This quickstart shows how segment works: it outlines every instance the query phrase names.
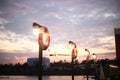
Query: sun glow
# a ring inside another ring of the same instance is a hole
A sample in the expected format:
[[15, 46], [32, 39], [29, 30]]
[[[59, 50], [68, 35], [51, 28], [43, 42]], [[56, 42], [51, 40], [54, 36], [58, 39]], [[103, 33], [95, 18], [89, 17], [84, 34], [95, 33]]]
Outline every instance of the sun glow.
[[33, 29], [33, 34], [35, 35], [39, 35], [40, 30], [36, 28]]

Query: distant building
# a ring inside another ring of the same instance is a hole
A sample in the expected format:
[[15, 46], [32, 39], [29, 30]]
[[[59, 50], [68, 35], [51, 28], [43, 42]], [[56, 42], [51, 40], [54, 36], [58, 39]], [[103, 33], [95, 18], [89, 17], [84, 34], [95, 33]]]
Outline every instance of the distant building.
[[28, 58], [27, 61], [28, 66], [35, 66], [37, 64], [38, 60], [38, 58]]
[[116, 58], [119, 59], [120, 59], [120, 28], [116, 28], [114, 29], [115, 31], [115, 38], [116, 50]]
[[[50, 67], [50, 59], [48, 58], [43, 57], [42, 60], [42, 65], [44, 69], [46, 69]], [[38, 62], [38, 58], [28, 58], [27, 61], [28, 66], [34, 67]]]

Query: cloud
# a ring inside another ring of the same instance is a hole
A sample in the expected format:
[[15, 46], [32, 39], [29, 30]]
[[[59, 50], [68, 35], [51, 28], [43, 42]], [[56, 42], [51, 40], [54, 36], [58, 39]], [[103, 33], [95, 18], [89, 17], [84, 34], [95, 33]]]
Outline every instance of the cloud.
[[[1, 26], [0, 27], [0, 35], [1, 33], [0, 38], [0, 45], [1, 43], [0, 49], [6, 52], [6, 51], [9, 52], [9, 51], [12, 52], [17, 52], [18, 51], [22, 53], [29, 52], [34, 52], [34, 50], [37, 50], [38, 45], [34, 42], [35, 40], [34, 41], [33, 36], [29, 35], [24, 35], [18, 34], [12, 31], [8, 30], [4, 27], [4, 25], [7, 21], [3, 19], [0, 19]], [[29, 48], [28, 46], [29, 44]]]
[[27, 62], [27, 58], [29, 57], [24, 56], [22, 57], [14, 56], [14, 59], [11, 61], [14, 63], [19, 63], [23, 64], [23, 63]]
[[27, 4], [23, 3], [24, 2], [23, 0], [21, 4], [21, 2], [12, 2], [10, 3], [14, 5], [18, 8], [20, 8], [15, 11], [20, 12], [22, 12], [26, 14], [29, 13], [37, 13], [38, 11], [38, 10], [34, 8]]
[[[62, 4], [65, 5], [61, 8], [63, 9], [59, 8], [58, 9], [57, 11], [53, 11], [57, 13], [54, 15], [54, 16], [63, 23], [65, 22], [74, 24], [75, 25], [79, 25], [83, 26], [81, 25], [86, 26], [86, 25], [89, 26], [87, 25], [91, 26], [89, 25], [93, 26], [98, 25], [102, 23], [106, 23], [104, 22], [115, 19], [118, 15], [117, 13], [108, 9], [109, 8], [105, 6], [111, 6], [108, 4], [109, 5], [104, 5], [104, 9], [103, 7], [96, 6], [98, 5], [95, 5], [100, 3], [94, 3], [96, 4], [91, 6], [89, 2], [87, 3], [89, 3], [89, 7], [87, 6], [80, 6], [79, 4], [78, 8], [69, 6], [70, 7], [64, 7], [67, 5]], [[76, 4], [72, 4], [70, 5], [78, 5], [78, 3], [74, 3]], [[82, 3], [85, 5], [87, 2]], [[70, 4], [69, 1], [68, 3], [65, 4]], [[62, 5], [57, 5], [59, 6], [60, 6]], [[88, 8], [90, 7], [91, 9]], [[55, 3], [57, 4], [57, 2]]]
[[0, 28], [3, 29], [4, 28], [4, 24], [8, 23], [8, 21], [2, 18], [0, 18]]
[[[1, 47], [0, 48], [5, 51], [16, 52], [16, 51], [20, 51], [22, 53], [32, 51], [36, 50], [34, 49], [38, 47], [36, 43], [35, 45], [35, 41], [34, 43], [30, 38], [29, 40], [28, 36], [23, 35], [19, 35], [15, 33], [8, 30], [9, 31], [3, 30], [5, 31], [0, 32], [1, 36], [0, 37], [0, 41]], [[29, 48], [28, 46], [29, 44]]]
[[106, 52], [108, 53], [97, 54], [98, 59], [115, 59], [116, 57], [116, 53], [114, 52]]
[[116, 18], [116, 15], [112, 13], [108, 13], [104, 14], [104, 16], [105, 18], [114, 17]]
[[3, 17], [9, 18], [7, 17], [11, 18], [10, 17], [14, 18], [12, 17], [17, 17], [22, 16], [20, 17], [28, 15], [35, 14], [39, 11], [38, 10], [32, 6], [28, 4], [26, 4], [26, 2], [22, 0], [23, 1], [11, 1], [1, 0], [1, 3], [0, 8], [1, 6], [0, 15]]
[[38, 47], [37, 40], [33, 38], [35, 37], [31, 35], [27, 35], [19, 34], [5, 28], [5, 24], [9, 22], [8, 21], [2, 18], [0, 18], [0, 24], [1, 22], [0, 27], [0, 35], [1, 33], [0, 38], [0, 46], [1, 44], [0, 49], [0, 63], [19, 63], [17, 62], [23, 63], [27, 61], [25, 60], [29, 57], [33, 57], [37, 56], [38, 51]]
[[[38, 47], [37, 40], [35, 40], [35, 37], [31, 35], [32, 24], [33, 22], [34, 21], [46, 26], [49, 29], [51, 37], [51, 41], [49, 49], [50, 47], [53, 53], [54, 52], [58, 52], [65, 53], [63, 52], [70, 53], [67, 49], [67, 45], [69, 40], [71, 40], [77, 43], [79, 49], [84, 48], [95, 49], [92, 51], [98, 50], [96, 52], [110, 52], [114, 51], [115, 47], [113, 46], [115, 45], [114, 40], [114, 28], [119, 26], [120, 17], [118, 9], [115, 9], [118, 7], [118, 3], [112, 0], [108, 1], [100, 1], [92, 0], [88, 1], [84, 0], [78, 0], [74, 1], [70, 0], [70, 1], [66, 0], [62, 0], [58, 1], [54, 0], [51, 1], [47, 0], [43, 0], [39, 1], [39, 0], [35, 1], [29, 0], [31, 1], [23, 1], [25, 0], [19, 1], [6, 1], [2, 0], [0, 7], [0, 17], [1, 15], [0, 22], [0, 45], [1, 43], [0, 50], [2, 52], [14, 54], [18, 52], [23, 54], [30, 53], [35, 53], [38, 51]], [[21, 57], [16, 55], [17, 57]], [[47, 50], [46, 53], [48, 53]], [[113, 4], [111, 3], [114, 2]]]
[[33, 52], [34, 53], [28, 52], [24, 53], [24, 54], [18, 51], [19, 52], [12, 52], [14, 53], [10, 52], [5, 52], [1, 50], [0, 51], [0, 64], [3, 63], [1, 64], [6, 64], [13, 63], [13, 64], [17, 63], [21, 63], [22, 64], [26, 62], [27, 60], [27, 58], [34, 57], [38, 56], [38, 54], [36, 54]]

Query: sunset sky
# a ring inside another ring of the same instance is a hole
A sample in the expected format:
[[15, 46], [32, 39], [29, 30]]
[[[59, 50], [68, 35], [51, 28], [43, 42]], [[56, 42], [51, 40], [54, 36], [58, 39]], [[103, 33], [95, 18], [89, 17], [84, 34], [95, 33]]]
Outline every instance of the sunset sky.
[[43, 52], [44, 57], [49, 57], [51, 61], [55, 61], [64, 60], [70, 61], [71, 60], [71, 56], [51, 56], [50, 58], [49, 54], [71, 54], [71, 50], [68, 46], [68, 41], [72, 41], [76, 43], [78, 48], [78, 55], [77, 59], [80, 61], [85, 60], [84, 48], [88, 48], [91, 53], [95, 53], [99, 59], [103, 58], [104, 60], [105, 58], [114, 59], [115, 57], [115, 45], [114, 32], [114, 28], [120, 28], [120, 1], [118, 0], [0, 0], [0, 63], [15, 63], [19, 62], [22, 63], [26, 62], [27, 58], [33, 57], [37, 57], [38, 55], [38, 47], [37, 36], [33, 35], [32, 30], [33, 30], [32, 26], [33, 22], [37, 22], [41, 25], [46, 26], [49, 30], [51, 38], [49, 49]]

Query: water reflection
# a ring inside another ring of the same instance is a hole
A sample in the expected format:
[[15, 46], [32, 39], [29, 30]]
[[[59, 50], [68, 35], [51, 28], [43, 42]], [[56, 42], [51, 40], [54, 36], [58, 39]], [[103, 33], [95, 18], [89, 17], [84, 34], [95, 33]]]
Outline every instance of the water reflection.
[[[8, 76], [10, 77], [6, 76], [0, 76], [0, 80], [38, 80], [38, 76]], [[71, 76], [44, 76], [43, 75], [42, 80], [71, 80]], [[85, 80], [87, 79], [83, 77], [85, 76], [75, 76], [75, 78], [74, 76], [75, 80]], [[93, 79], [89, 78], [91, 79], [88, 80], [95, 80]]]

